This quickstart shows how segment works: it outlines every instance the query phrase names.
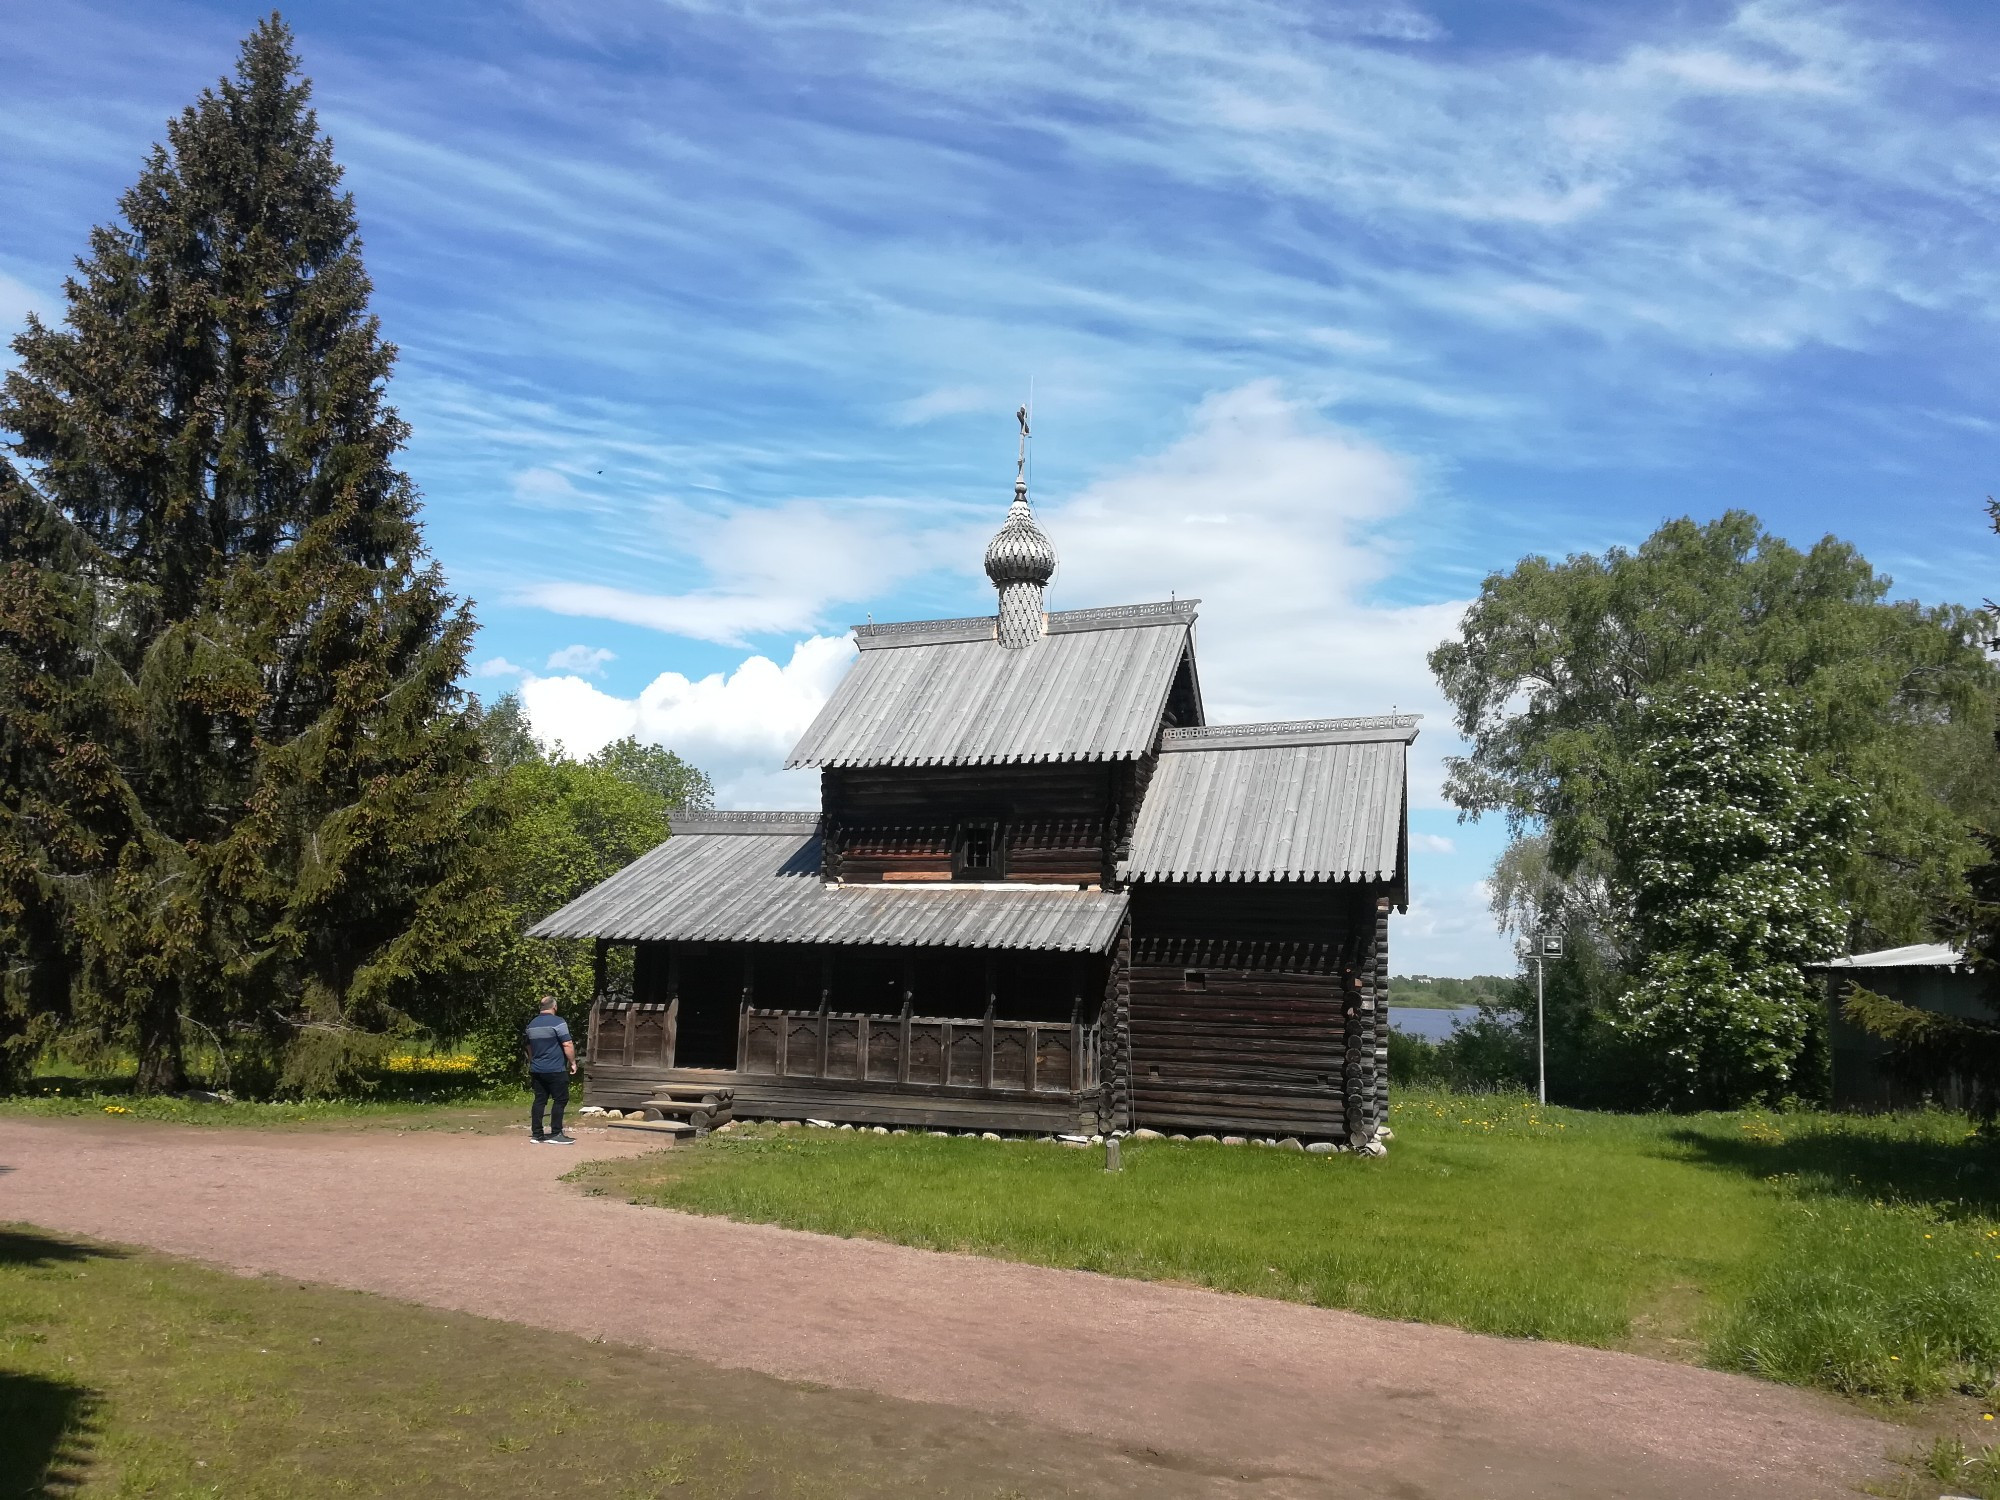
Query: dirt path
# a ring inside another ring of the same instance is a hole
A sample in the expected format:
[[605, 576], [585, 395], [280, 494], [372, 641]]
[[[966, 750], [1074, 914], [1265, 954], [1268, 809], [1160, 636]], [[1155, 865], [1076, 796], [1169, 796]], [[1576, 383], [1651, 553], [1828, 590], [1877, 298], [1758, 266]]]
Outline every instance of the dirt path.
[[[1010, 1416], [1123, 1445], [1170, 1468], [1214, 1475], [1231, 1493], [1282, 1496], [1765, 1500], [1774, 1496], [1849, 1496], [1903, 1438], [1827, 1400], [1746, 1379], [1569, 1346], [1516, 1342], [1287, 1304], [699, 1218], [584, 1196], [556, 1180], [582, 1156], [636, 1153], [651, 1141], [596, 1131], [576, 1150], [531, 1149], [521, 1137], [418, 1132], [254, 1133], [113, 1122], [0, 1122], [0, 1218], [178, 1253], [247, 1272], [269, 1272], [690, 1355], [715, 1364]], [[557, 1307], [547, 1291], [552, 1266], [576, 1297]]]

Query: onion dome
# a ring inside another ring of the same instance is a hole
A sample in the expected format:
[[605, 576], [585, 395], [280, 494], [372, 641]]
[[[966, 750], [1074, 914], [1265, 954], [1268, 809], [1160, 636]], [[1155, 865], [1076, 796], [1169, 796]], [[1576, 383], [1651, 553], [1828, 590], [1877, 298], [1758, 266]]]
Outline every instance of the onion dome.
[[1014, 498], [1005, 522], [988, 544], [984, 559], [985, 572], [996, 588], [1004, 590], [1011, 584], [1032, 585], [1038, 589], [1046, 586], [1054, 574], [1057, 561], [1054, 547], [1035, 520], [1027, 499], [1025, 480], [1017, 479]]

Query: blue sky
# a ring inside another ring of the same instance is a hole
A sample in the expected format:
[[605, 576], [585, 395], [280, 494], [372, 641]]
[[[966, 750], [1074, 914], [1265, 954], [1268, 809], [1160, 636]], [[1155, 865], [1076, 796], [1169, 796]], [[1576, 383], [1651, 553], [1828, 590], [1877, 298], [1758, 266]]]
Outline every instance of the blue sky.
[[[1035, 391], [1034, 499], [1063, 559], [1054, 608], [1198, 595], [1204, 683], [1213, 719], [1419, 710], [1429, 715], [1413, 770], [1417, 901], [1396, 935], [1397, 969], [1453, 974], [1506, 965], [1479, 890], [1501, 830], [1458, 824], [1435, 791], [1450, 724], [1422, 662], [1488, 572], [1522, 556], [1634, 544], [1665, 517], [1747, 507], [1794, 542], [1844, 535], [1919, 599], [1974, 601], [1992, 590], [1996, 548], [1980, 512], [1994, 475], [1996, 281], [2000, 281], [2000, 24], [1976, 5], [1185, 3], [554, 0], [522, 4], [308, 4], [287, 10], [359, 209], [384, 330], [403, 350], [396, 386], [434, 550], [483, 623], [475, 687], [524, 690], [540, 731], [581, 749], [636, 729], [708, 765], [733, 805], [799, 805], [815, 787], [774, 767], [848, 660], [848, 623], [990, 610], [977, 556], [1009, 498], [1016, 404]], [[0, 328], [59, 311], [62, 274], [177, 109], [229, 65], [256, 6], [53, 3], [14, 8], [0, 59]]]

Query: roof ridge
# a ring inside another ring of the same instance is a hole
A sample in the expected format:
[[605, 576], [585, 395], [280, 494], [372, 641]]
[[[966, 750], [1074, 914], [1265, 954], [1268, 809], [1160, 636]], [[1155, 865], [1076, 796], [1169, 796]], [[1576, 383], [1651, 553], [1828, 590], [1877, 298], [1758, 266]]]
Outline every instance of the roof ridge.
[[820, 818], [819, 812], [804, 810], [704, 810], [670, 811], [669, 822], [675, 833], [763, 833], [818, 832]]
[[1217, 746], [1229, 744], [1274, 744], [1319, 738], [1324, 736], [1400, 738], [1413, 737], [1423, 714], [1393, 713], [1389, 714], [1231, 724], [1215, 724], [1169, 728], [1162, 733], [1162, 748]]
[[[912, 644], [935, 644], [959, 641], [997, 641], [997, 615], [877, 623], [871, 621], [851, 627], [861, 648]], [[1139, 625], [1193, 623], [1199, 599], [1172, 600], [1047, 612], [1044, 618], [1049, 633], [1067, 633], [1095, 629], [1113, 629]]]

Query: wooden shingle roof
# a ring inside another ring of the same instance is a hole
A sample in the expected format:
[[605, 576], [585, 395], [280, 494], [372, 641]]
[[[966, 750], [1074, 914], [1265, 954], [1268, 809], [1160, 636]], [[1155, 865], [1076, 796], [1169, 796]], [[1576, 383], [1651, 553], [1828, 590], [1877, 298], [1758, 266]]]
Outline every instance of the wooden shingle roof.
[[674, 836], [537, 924], [527, 934], [538, 938], [602, 938], [617, 941], [707, 941], [984, 948], [1102, 953], [1108, 949], [1128, 908], [1124, 894], [1045, 887], [859, 885], [830, 888], [821, 877], [821, 842], [811, 814], [724, 813], [677, 817]]
[[1129, 881], [1327, 881], [1392, 882], [1400, 880], [1407, 848], [1405, 783], [1407, 748], [1416, 735], [1416, 717], [1405, 715], [1168, 730], [1138, 818], [1128, 858], [1120, 864], [1120, 878]]
[[1045, 635], [1022, 648], [1005, 650], [995, 639], [995, 617], [856, 627], [860, 658], [789, 756], [786, 767], [983, 764], [1132, 759], [1151, 752], [1175, 677], [1190, 652], [1196, 600], [1050, 613]]

